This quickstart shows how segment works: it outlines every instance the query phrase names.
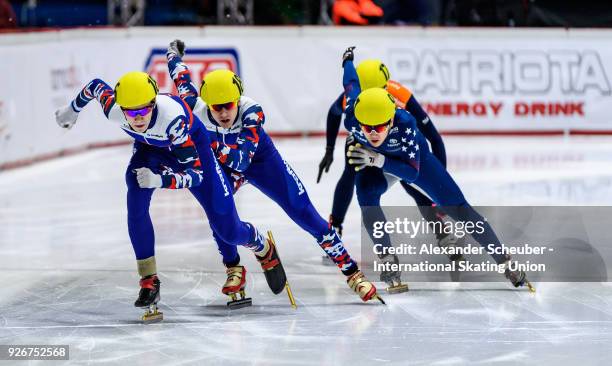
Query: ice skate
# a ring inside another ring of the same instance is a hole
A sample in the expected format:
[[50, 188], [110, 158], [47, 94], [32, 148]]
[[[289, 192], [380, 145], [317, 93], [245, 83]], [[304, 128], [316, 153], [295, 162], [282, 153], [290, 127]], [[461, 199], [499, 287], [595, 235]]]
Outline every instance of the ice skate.
[[[388, 285], [386, 289], [387, 293], [392, 294], [396, 294], [406, 292], [409, 290], [408, 285], [401, 282], [401, 271], [383, 271], [380, 275], [380, 280]], [[380, 258], [382, 263], [388, 263], [399, 264], [399, 258], [395, 255], [388, 254]]]
[[[461, 238], [458, 237], [453, 234], [448, 234], [438, 239], [438, 246], [443, 249], [452, 251], [456, 248], [462, 247], [465, 241], [465, 237]], [[451, 262], [457, 262], [465, 261], [465, 257], [461, 254], [449, 254], [448, 257]]]
[[146, 324], [157, 322], [163, 320], [163, 312], [158, 311], [157, 304], [160, 299], [160, 282], [157, 275], [151, 275], [142, 278], [140, 281], [140, 288], [138, 299], [135, 301], [134, 306], [146, 309], [141, 319]]
[[271, 232], [268, 230], [268, 238], [266, 239], [269, 245], [269, 248], [267, 252], [264, 256], [260, 256], [256, 255], [256, 258], [262, 266], [268, 285], [274, 294], [278, 294], [284, 290], [287, 280], [287, 278], [283, 267], [277, 252], [274, 240]]
[[[438, 239], [438, 246], [445, 250], [455, 250], [455, 248], [462, 247], [465, 241], [465, 237], [461, 238], [458, 237], [453, 234], [446, 234]], [[466, 261], [465, 257], [461, 254], [449, 254], [448, 257], [450, 262], [455, 264], [455, 268], [458, 268], [458, 263]], [[449, 272], [452, 281], [456, 283], [460, 281], [461, 272], [457, 270]]]
[[370, 282], [360, 270], [359, 270], [348, 277], [347, 282], [349, 286], [354, 292], [358, 294], [361, 299], [366, 302], [372, 299], [378, 299], [382, 304], [386, 304], [382, 298], [377, 293], [376, 287]]
[[222, 293], [229, 296], [231, 300], [227, 302], [227, 305], [230, 310], [236, 310], [245, 307], [252, 306], [252, 299], [246, 297], [245, 293], [246, 277], [246, 270], [244, 266], [235, 266], [226, 268], [227, 279], [222, 289]]
[[[510, 281], [515, 288], [521, 287], [526, 285], [530, 292], [534, 293], [536, 291], [532, 284], [527, 280], [526, 273], [523, 271], [517, 271], [519, 270], [512, 271], [508, 268], [506, 268], [504, 274], [506, 278]], [[506, 266], [509, 264], [506, 262]]]

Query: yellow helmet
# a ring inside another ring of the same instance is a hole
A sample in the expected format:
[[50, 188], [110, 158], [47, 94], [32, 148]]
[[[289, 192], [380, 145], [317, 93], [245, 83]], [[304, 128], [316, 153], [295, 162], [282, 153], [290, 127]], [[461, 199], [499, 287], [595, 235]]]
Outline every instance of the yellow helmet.
[[390, 74], [387, 68], [380, 60], [374, 59], [368, 59], [361, 62], [356, 69], [360, 83], [361, 91], [376, 87], [379, 88], [384, 88], [390, 78]]
[[236, 74], [229, 70], [225, 69], [220, 69], [207, 73], [200, 88], [200, 96], [204, 101], [208, 105], [223, 104], [236, 101], [239, 99], [243, 91], [242, 81]]
[[150, 76], [146, 73], [142, 72], [128, 72], [121, 77], [117, 83], [114, 90], [115, 96], [115, 102], [120, 106], [124, 108], [131, 108], [145, 105], [152, 102], [158, 93], [158, 89], [157, 82]]
[[354, 111], [355, 109], [355, 115], [359, 123], [366, 125], [373, 126], [382, 124], [390, 120], [395, 115], [396, 106], [392, 96], [384, 89], [380, 88], [370, 88], [360, 93], [355, 102]]

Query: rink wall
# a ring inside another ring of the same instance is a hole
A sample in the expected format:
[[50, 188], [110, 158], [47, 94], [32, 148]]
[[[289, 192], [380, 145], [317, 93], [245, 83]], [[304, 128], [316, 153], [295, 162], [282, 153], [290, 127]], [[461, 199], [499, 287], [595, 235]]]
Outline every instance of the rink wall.
[[149, 28], [121, 28], [54, 30], [28, 33], [0, 34], [0, 162], [0, 169], [87, 148], [127, 142], [127, 136], [104, 120], [98, 104], [92, 102], [83, 112], [75, 129], [65, 132], [55, 125], [53, 113], [56, 108], [69, 102], [90, 79], [100, 77], [112, 86], [123, 72], [144, 69], [157, 79], [163, 92], [172, 92], [173, 88], [168, 76], [164, 55], [167, 44], [175, 38], [184, 39], [190, 52], [185, 58], [198, 85], [205, 71], [221, 67], [231, 68], [240, 74], [244, 81], [245, 93], [261, 103], [266, 113], [266, 130], [281, 136], [317, 135], [324, 131], [326, 114], [330, 104], [342, 91], [340, 57], [347, 46], [356, 45], [356, 62], [368, 58], [381, 58], [390, 69], [392, 78], [409, 86], [443, 133], [469, 135], [509, 135], [610, 134], [612, 130], [611, 76], [612, 72], [612, 30], [403, 28], [261, 27], [206, 27]]

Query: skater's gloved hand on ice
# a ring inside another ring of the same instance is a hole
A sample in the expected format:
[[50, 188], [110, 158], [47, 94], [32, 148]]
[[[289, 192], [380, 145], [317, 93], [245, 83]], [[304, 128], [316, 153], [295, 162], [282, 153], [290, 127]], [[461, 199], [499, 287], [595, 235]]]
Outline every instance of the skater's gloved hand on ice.
[[384, 155], [368, 149], [364, 147], [360, 144], [349, 146], [347, 154], [349, 158], [349, 164], [354, 165], [356, 172], [364, 168], [369, 166], [373, 167], [382, 168], [386, 159]]
[[63, 128], [69, 129], [73, 127], [76, 122], [78, 117], [78, 113], [72, 107], [70, 103], [68, 105], [60, 108], [55, 111], [55, 115], [56, 121], [59, 126]]
[[161, 175], [156, 174], [152, 172], [149, 168], [144, 167], [140, 168], [134, 170], [137, 175], [137, 179], [138, 183], [141, 188], [158, 188], [162, 186], [162, 179]]
[[322, 175], [323, 171], [328, 172], [331, 165], [333, 161], [333, 147], [328, 146], [327, 145], [325, 154], [319, 165], [319, 169], [317, 179], [317, 181], [315, 182], [319, 183]]
[[342, 57], [342, 66], [344, 66], [344, 63], [347, 61], [353, 61], [354, 59], [354, 54], [353, 50], [357, 47], [354, 46], [351, 46], [346, 49]]
[[167, 51], [167, 57], [169, 58], [174, 55], [178, 56], [182, 58], [184, 56], [185, 46], [184, 42], [178, 39], [176, 39], [170, 43], [168, 48]]

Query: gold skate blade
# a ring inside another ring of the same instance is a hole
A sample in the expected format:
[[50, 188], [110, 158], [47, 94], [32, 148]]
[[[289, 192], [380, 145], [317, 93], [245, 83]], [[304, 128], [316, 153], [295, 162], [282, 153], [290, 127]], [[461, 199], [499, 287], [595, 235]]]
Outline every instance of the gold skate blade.
[[268, 238], [274, 245], [275, 243], [275, 241], [273, 235], [271, 231], [267, 231]]
[[241, 299], [235, 300], [227, 302], [227, 307], [231, 310], [235, 310], [246, 307], [252, 306], [252, 298], [243, 298]]
[[285, 288], [290, 302], [291, 306], [293, 309], [297, 309], [297, 305], [291, 289], [289, 285], [288, 281], [286, 281]]
[[158, 311], [157, 311], [153, 313], [148, 311], [142, 316], [141, 320], [142, 320], [144, 324], [148, 324], [160, 322], [163, 320], [163, 313]]
[[392, 294], [397, 294], [409, 291], [408, 285], [399, 283], [395, 285], [387, 287], [386, 289], [387, 293]]
[[526, 281], [526, 284], [530, 293], [535, 293], [536, 291], [535, 287], [528, 281]]

